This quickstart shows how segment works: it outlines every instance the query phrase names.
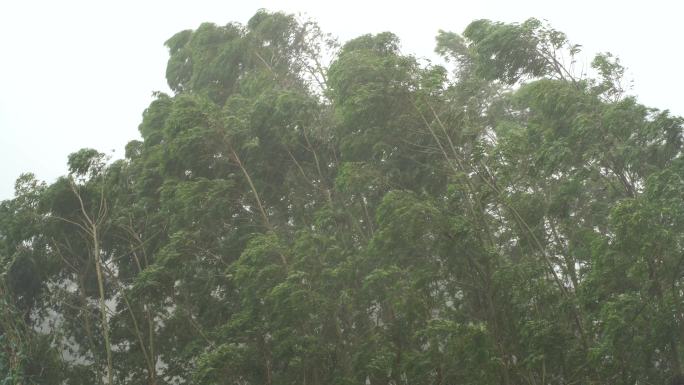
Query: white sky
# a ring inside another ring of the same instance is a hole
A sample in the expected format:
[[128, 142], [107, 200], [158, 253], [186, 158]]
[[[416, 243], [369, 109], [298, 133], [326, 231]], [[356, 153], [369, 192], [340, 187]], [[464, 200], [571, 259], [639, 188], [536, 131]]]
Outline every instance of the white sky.
[[319, 22], [323, 29], [344, 41], [362, 34], [391, 30], [402, 39], [404, 52], [426, 57], [431, 56], [437, 29], [461, 32], [470, 21], [481, 18], [503, 21], [522, 21], [530, 17], [546, 19], [557, 29], [566, 32], [572, 42], [583, 44], [587, 64], [595, 52], [610, 51], [619, 56], [628, 69], [628, 77], [634, 79], [634, 92], [643, 103], [684, 116], [684, 99], [678, 96], [684, 88], [681, 63], [684, 56], [680, 41], [684, 36], [683, 11], [675, 0], [628, 1], [576, 0], [572, 1], [502, 0], [441, 1], [427, 0], [416, 2], [353, 0], [331, 2], [307, 0], [278, 1], [274, 0], [245, 1], [175, 0], [99, 1], [55, 0], [3, 0], [0, 4], [0, 190], [0, 200], [13, 196], [14, 181], [21, 172], [32, 171], [41, 179], [50, 181], [65, 173], [67, 154], [88, 146], [121, 158], [125, 144], [130, 140], [139, 138], [137, 127], [154, 90], [168, 91], [164, 76], [167, 57], [163, 42], [178, 31], [196, 27], [204, 20], [222, 24], [232, 21], [245, 22], [260, 8], [306, 14]]

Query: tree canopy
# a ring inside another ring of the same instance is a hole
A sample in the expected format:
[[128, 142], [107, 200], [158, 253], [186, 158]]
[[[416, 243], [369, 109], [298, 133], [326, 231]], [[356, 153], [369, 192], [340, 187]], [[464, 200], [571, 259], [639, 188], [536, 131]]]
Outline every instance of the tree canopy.
[[683, 118], [641, 104], [624, 90], [622, 63], [609, 53], [596, 55], [590, 72], [576, 69], [582, 46], [570, 42], [565, 34], [535, 19], [509, 24], [477, 19], [460, 34], [440, 30], [435, 51], [445, 64], [435, 64], [403, 52], [398, 37], [390, 32], [364, 35], [340, 45], [314, 23], [287, 14], [259, 11], [245, 24], [206, 24], [171, 36], [166, 76], [172, 94], [158, 93], [143, 114], [139, 129], [142, 139], [129, 142], [124, 159], [112, 161], [94, 149], [81, 149], [68, 157], [69, 173], [49, 185], [26, 173], [17, 180], [15, 198], [0, 202], [0, 384], [263, 384], [472, 385], [557, 384], [684, 384], [684, 191]]

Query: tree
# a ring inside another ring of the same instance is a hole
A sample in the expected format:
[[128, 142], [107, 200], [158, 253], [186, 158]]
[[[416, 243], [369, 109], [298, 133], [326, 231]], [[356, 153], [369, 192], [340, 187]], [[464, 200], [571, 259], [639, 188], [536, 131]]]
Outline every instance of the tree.
[[461, 34], [440, 30], [435, 50], [448, 64], [437, 66], [401, 52], [398, 36], [388, 32], [361, 36], [339, 46], [313, 22], [261, 10], [245, 24], [207, 24], [176, 34], [166, 41], [170, 56], [166, 73], [172, 94], [156, 93], [139, 126], [142, 140], [129, 142], [124, 159], [111, 162], [95, 150], [83, 149], [69, 156], [70, 174], [48, 185], [27, 174], [19, 178], [15, 198], [0, 203], [0, 365], [8, 383], [185, 384], [533, 384], [676, 383], [682, 379], [684, 201], [683, 119], [638, 103], [621, 85], [625, 67], [608, 52], [595, 57], [590, 74], [577, 72], [573, 64], [581, 49], [561, 32], [533, 18], [519, 24], [476, 20]]

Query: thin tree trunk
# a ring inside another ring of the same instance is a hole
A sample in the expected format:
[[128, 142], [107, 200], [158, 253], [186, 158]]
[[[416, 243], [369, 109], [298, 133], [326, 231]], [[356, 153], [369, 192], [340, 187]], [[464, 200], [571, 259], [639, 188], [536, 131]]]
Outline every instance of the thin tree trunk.
[[111, 344], [109, 333], [109, 329], [107, 313], [107, 307], [105, 298], [104, 281], [102, 270], [100, 254], [99, 241], [97, 231], [97, 226], [92, 226], [93, 249], [93, 253], [95, 257], [96, 271], [98, 284], [101, 319], [103, 334], [105, 340], [105, 344], [107, 363], [107, 376], [109, 385], [113, 385], [113, 370]]

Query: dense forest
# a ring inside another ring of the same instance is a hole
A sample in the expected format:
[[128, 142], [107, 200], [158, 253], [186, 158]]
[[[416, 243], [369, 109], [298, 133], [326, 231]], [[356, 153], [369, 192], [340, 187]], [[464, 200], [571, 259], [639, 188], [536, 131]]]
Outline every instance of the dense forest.
[[624, 66], [608, 52], [589, 59], [561, 32], [535, 19], [510, 24], [477, 19], [460, 34], [441, 30], [435, 40], [439, 64], [401, 52], [399, 38], [390, 32], [361, 36], [340, 45], [313, 22], [282, 13], [258, 12], [246, 24], [202, 25], [169, 38], [166, 75], [172, 94], [156, 92], [139, 125], [141, 139], [127, 143], [125, 159], [113, 160], [93, 149], [82, 149], [68, 156], [68, 174], [48, 184], [27, 173], [17, 179], [15, 197], [0, 203], [0, 384], [233, 384], [237, 385], [316, 384], [410, 385], [681, 384], [684, 361], [684, 188], [683, 119], [640, 104], [625, 91]]

